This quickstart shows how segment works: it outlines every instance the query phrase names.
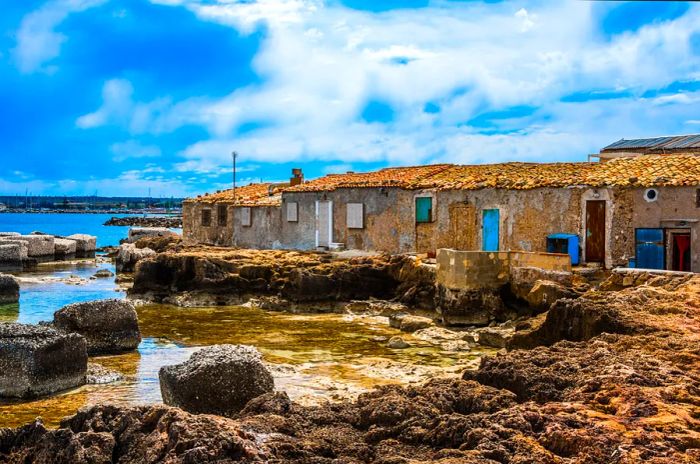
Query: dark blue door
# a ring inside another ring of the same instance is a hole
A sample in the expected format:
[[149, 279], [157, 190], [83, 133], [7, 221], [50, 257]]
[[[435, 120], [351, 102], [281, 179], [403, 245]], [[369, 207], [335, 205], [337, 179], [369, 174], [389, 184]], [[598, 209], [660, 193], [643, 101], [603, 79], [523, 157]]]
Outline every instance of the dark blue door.
[[636, 230], [635, 236], [636, 248], [636, 267], [647, 269], [664, 269], [665, 254], [664, 251], [664, 233], [663, 229], [657, 228], [641, 228]]
[[499, 232], [500, 214], [498, 209], [488, 209], [483, 211], [483, 219], [482, 242], [482, 251], [499, 251]]

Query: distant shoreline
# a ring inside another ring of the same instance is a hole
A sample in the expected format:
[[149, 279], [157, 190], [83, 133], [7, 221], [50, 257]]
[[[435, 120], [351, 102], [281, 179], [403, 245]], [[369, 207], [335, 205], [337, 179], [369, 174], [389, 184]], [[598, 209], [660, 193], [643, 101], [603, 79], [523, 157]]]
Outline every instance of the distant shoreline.
[[85, 211], [67, 210], [14, 210], [8, 209], [6, 210], [1, 210], [0, 214], [81, 214], [95, 214], [128, 215], [164, 216], [169, 217], [181, 217], [181, 212], [159, 212], [130, 210], [125, 211], [115, 210], [89, 210]]

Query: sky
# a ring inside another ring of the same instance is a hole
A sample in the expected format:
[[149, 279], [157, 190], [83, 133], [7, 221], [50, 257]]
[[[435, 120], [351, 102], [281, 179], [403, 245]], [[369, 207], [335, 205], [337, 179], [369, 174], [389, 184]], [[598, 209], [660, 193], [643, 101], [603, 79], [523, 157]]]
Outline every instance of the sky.
[[188, 196], [231, 186], [231, 151], [238, 151], [237, 175], [239, 183], [288, 180], [292, 167], [302, 167], [307, 179], [338, 172], [370, 170], [388, 166], [434, 163], [492, 163], [508, 161], [585, 161], [588, 155], [621, 138], [700, 132], [700, 4], [680, 2], [373, 0], [4, 0], [0, 17], [0, 194], [114, 195]]

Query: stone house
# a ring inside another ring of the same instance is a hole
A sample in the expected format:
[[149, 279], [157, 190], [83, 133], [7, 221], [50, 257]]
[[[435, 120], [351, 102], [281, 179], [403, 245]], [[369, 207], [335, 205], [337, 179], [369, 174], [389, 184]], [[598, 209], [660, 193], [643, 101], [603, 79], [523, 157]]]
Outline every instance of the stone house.
[[[197, 242], [253, 248], [311, 249], [341, 247], [394, 253], [413, 252], [433, 254], [439, 248], [493, 251], [501, 250], [548, 251], [552, 236], [577, 237], [581, 263], [599, 263], [606, 267], [634, 265], [653, 268], [700, 271], [700, 157], [693, 155], [649, 155], [641, 157], [622, 157], [602, 163], [507, 163], [488, 165], [442, 165], [390, 168], [368, 173], [335, 174], [292, 186], [256, 184], [238, 189], [240, 198], [234, 208], [230, 190], [189, 200], [183, 206], [185, 238]], [[227, 213], [226, 221], [219, 221], [216, 211], [225, 207], [236, 211]]]

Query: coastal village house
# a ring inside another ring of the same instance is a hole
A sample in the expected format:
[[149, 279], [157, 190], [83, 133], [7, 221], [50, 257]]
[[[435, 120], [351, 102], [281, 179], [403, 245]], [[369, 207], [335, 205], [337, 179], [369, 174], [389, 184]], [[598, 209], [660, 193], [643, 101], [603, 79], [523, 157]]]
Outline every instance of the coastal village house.
[[485, 165], [438, 165], [392, 168], [366, 173], [331, 174], [308, 182], [299, 181], [299, 172], [289, 184], [255, 184], [237, 188], [235, 201], [231, 190], [189, 199], [183, 205], [184, 239], [190, 242], [249, 248], [312, 249], [344, 248], [398, 253], [402, 252], [433, 253], [439, 248], [492, 251], [500, 250], [569, 252], [574, 264], [597, 263], [607, 268], [625, 266], [700, 272], [700, 156], [692, 154], [644, 154], [612, 158], [602, 163], [508, 163]]

